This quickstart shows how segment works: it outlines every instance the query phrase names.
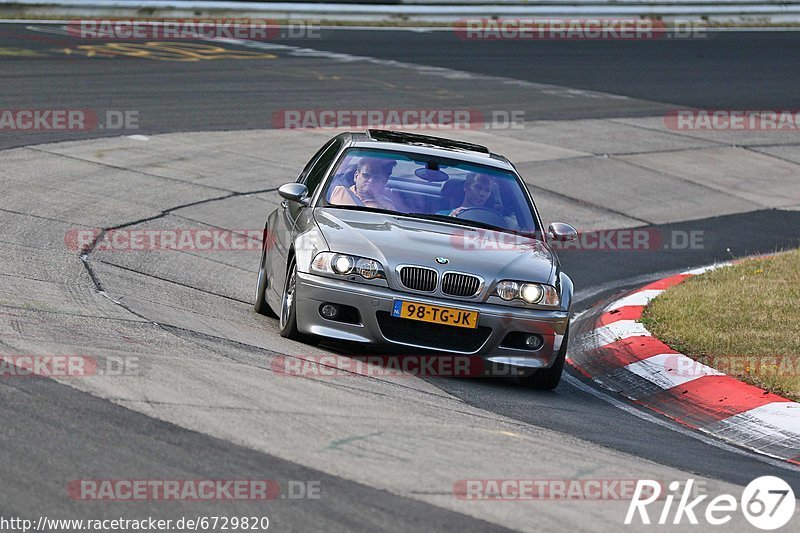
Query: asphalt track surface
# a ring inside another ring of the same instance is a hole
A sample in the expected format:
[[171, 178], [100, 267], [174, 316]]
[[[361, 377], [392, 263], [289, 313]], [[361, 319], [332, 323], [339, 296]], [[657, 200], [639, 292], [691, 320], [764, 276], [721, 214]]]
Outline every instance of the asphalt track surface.
[[[634, 98], [684, 106], [715, 108], [790, 108], [797, 105], [795, 93], [800, 83], [798, 78], [797, 37], [795, 32], [709, 32], [702, 38], [664, 38], [636, 41], [566, 41], [482, 40], [454, 39], [449, 32], [435, 32], [402, 38], [384, 32], [362, 33], [332, 32], [324, 35], [323, 49], [352, 54], [368, 54], [375, 57], [420, 63], [480, 73], [624, 95]], [[588, 116], [609, 116], [617, 111], [609, 109], [596, 109]], [[314, 46], [313, 42], [306, 40], [306, 46]]]
[[[196, 64], [167, 61], [112, 61], [96, 57], [87, 62], [78, 47], [87, 44], [108, 44], [108, 40], [78, 41], [62, 33], [48, 33], [42, 24], [39, 31], [26, 30], [24, 25], [0, 25], [2, 47], [27, 50], [42, 55], [35, 59], [3, 53], [3, 105], [30, 107], [53, 105], [85, 105], [89, 98], [96, 109], [133, 109], [140, 112], [140, 127], [148, 133], [271, 127], [271, 114], [285, 108], [314, 109], [340, 108], [343, 94], [367, 109], [380, 109], [389, 101], [399, 108], [452, 104], [490, 113], [501, 100], [505, 109], [524, 111], [525, 120], [645, 116], [685, 107], [732, 109], [793, 109], [800, 84], [797, 33], [784, 32], [710, 33], [706, 38], [689, 40], [532, 42], [528, 41], [463, 41], [446, 30], [428, 33], [340, 30], [322, 30], [320, 39], [279, 39], [277, 44], [372, 57], [486, 75], [628, 96], [627, 100], [597, 102], [590, 99], [567, 101], [545, 92], [533, 96], [513, 86], [487, 88], [465, 81], [458, 94], [437, 94], [434, 87], [407, 87], [408, 72], [400, 68], [380, 80], [370, 78], [369, 72], [339, 63], [298, 61], [278, 50], [282, 60], [256, 66], [247, 61], [205, 60], [199, 69]], [[30, 133], [4, 134], [0, 148], [30, 144]], [[349, 84], [337, 79], [343, 67], [355, 77]], [[35, 143], [58, 139], [58, 135], [38, 134]], [[104, 133], [95, 131], [86, 137]]]
[[[330, 530], [480, 530], [498, 527], [471, 517], [307, 469], [309, 468], [144, 416], [47, 379], [0, 383], [0, 401], [5, 430], [0, 431], [0, 515], [37, 517], [43, 509], [75, 515], [86, 514], [86, 506], [64, 500], [62, 480], [86, 477], [86, 463], [103, 478], [111, 470], [137, 473], [139, 478], [209, 479], [265, 476], [292, 479], [322, 479], [328, 489], [322, 501], [274, 502], [269, 518], [289, 529], [305, 530], [322, 526]], [[507, 98], [507, 108], [524, 110], [527, 120], [654, 115], [679, 106], [753, 109], [796, 107], [800, 79], [798, 34], [776, 32], [715, 34], [706, 39], [681, 42], [581, 43], [464, 43], [445, 33], [323, 31], [322, 38], [281, 44], [345, 53], [629, 96], [625, 101], [581, 99], [570, 104], [557, 97], [526, 99], [522, 89], [498, 85], [496, 94], [487, 94], [483, 85], [466, 86], [447, 103], [491, 110], [497, 99]], [[391, 78], [373, 79], [369, 68], [319, 58], [313, 65], [284, 53], [273, 65], [221, 59], [200, 64], [82, 56], [57, 50], [77, 46], [68, 36], [27, 30], [22, 25], [0, 25], [0, 48], [30, 49], [40, 57], [3, 56], [0, 108], [84, 108], [89, 100], [95, 109], [135, 109], [140, 113], [141, 133], [265, 128], [274, 112], [285, 108], [336, 108], [345, 93], [365, 108], [383, 108], [389, 96], [397, 108], [427, 105], [432, 94], [405, 86], [406, 72], [400, 67]], [[689, 472], [740, 485], [762, 475], [779, 475], [800, 492], [800, 471], [765, 463], [753, 454], [719, 448], [641, 416], [603, 400], [607, 393], [571, 374], [554, 393], [541, 394], [501, 380], [436, 380], [430, 382], [470, 405]], [[668, 272], [751, 254], [797, 246], [800, 212], [766, 210], [657, 226], [653, 230], [700, 229], [708, 236], [703, 250], [646, 254], [566, 252], [560, 256], [576, 285], [576, 312], [614, 293]], [[96, 131], [84, 133], [2, 133], [0, 148], [118, 134]], [[252, 511], [252, 507], [203, 503], [203, 515]], [[151, 508], [162, 517], [197, 514], [191, 504]], [[335, 80], [339, 72], [359, 81], [342, 86]], [[100, 515], [114, 515], [114, 504], [94, 508]], [[141, 503], [136, 513], [151, 509]]]

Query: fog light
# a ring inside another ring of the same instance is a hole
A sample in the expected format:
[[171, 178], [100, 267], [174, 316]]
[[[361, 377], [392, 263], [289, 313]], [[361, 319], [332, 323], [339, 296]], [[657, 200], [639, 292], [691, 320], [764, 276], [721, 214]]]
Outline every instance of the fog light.
[[323, 317], [327, 319], [335, 319], [339, 314], [339, 307], [334, 304], [325, 304], [320, 307], [320, 312]]
[[536, 350], [540, 348], [543, 344], [543, 340], [541, 336], [533, 334], [535, 335], [530, 335], [525, 338], [525, 346], [532, 350]]

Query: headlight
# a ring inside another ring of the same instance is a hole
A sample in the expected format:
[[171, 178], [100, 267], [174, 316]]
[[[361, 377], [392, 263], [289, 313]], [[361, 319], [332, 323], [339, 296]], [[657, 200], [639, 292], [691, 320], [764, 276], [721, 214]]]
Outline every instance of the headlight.
[[510, 301], [518, 297], [519, 293], [519, 284], [513, 281], [503, 281], [497, 284], [496, 291], [497, 295], [501, 297], [503, 300]]
[[560, 300], [555, 287], [543, 284], [522, 282], [505, 280], [498, 283], [495, 288], [494, 294], [506, 301], [511, 301], [515, 299], [521, 299], [529, 304], [533, 304], [556, 307], [560, 305]]
[[341, 254], [336, 254], [331, 260], [331, 266], [334, 273], [342, 275], [346, 275], [352, 273], [353, 269], [355, 265], [355, 260], [353, 257]]
[[382, 277], [383, 271], [381, 264], [377, 261], [371, 259], [359, 258], [356, 264], [355, 269], [357, 273], [366, 279], [374, 279], [380, 277]]
[[520, 289], [520, 295], [526, 302], [531, 304], [535, 304], [540, 302], [544, 294], [544, 290], [540, 285], [536, 284], [532, 284], [528, 283], [523, 285]]
[[382, 265], [376, 260], [332, 252], [321, 252], [315, 256], [311, 264], [311, 269], [318, 272], [340, 275], [344, 275], [357, 274], [368, 280], [385, 277]]

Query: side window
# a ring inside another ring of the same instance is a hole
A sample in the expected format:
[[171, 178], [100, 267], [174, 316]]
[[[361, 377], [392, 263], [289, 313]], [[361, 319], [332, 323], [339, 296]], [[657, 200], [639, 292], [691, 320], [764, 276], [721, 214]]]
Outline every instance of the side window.
[[305, 184], [309, 191], [309, 196], [311, 196], [323, 178], [326, 172], [332, 163], [342, 145], [342, 140], [335, 138], [325, 145], [314, 157], [304, 170], [299, 179], [300, 182]]
[[298, 183], [304, 183], [307, 175], [314, 164], [320, 157], [335, 141], [335, 138], [327, 142], [313, 155], [309, 161], [305, 166], [298, 177], [296, 181]]

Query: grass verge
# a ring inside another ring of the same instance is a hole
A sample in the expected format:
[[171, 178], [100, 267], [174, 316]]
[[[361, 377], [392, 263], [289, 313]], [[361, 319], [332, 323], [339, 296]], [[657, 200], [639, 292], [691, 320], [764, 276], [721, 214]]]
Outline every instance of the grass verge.
[[800, 402], [800, 249], [767, 258], [750, 260], [689, 278], [682, 283], [664, 292], [647, 306], [641, 320], [653, 335], [674, 349], [702, 363], [772, 392]]

